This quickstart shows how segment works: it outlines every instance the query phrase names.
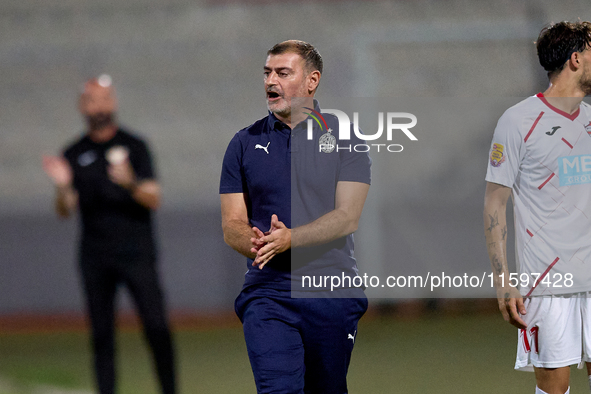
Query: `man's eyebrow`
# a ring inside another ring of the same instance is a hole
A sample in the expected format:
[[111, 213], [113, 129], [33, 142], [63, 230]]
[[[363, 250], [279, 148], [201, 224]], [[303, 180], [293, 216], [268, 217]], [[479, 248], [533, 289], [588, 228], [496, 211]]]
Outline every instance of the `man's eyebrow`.
[[[274, 69], [276, 72], [285, 71], [294, 71], [289, 67], [278, 67]], [[264, 66], [264, 70], [266, 71], [270, 71], [273, 69], [267, 66]]]

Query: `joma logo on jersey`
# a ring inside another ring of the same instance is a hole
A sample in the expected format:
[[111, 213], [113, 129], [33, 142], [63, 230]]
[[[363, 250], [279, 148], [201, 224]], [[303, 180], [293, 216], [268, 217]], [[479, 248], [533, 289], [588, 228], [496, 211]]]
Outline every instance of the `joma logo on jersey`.
[[560, 186], [565, 186], [589, 183], [591, 183], [591, 155], [579, 155], [575, 156], [559, 157], [558, 162]]

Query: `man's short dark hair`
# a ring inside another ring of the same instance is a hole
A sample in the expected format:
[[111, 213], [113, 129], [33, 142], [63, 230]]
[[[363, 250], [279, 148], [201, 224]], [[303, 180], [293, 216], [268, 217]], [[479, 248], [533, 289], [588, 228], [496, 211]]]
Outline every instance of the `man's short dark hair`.
[[542, 66], [548, 73], [548, 77], [552, 78], [561, 72], [564, 66], [574, 52], [581, 52], [587, 48], [591, 43], [591, 22], [570, 22], [564, 21], [545, 27], [540, 33], [536, 45], [539, 61]]
[[267, 51], [267, 55], [277, 55], [291, 52], [299, 55], [304, 59], [306, 71], [311, 72], [317, 70], [322, 74], [323, 70], [323, 61], [321, 55], [315, 47], [308, 43], [298, 40], [289, 40], [277, 44]]

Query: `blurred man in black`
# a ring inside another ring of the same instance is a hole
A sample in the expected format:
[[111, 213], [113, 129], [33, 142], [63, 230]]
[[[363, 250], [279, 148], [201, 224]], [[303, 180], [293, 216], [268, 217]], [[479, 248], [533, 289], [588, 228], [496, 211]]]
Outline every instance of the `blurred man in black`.
[[153, 171], [149, 150], [143, 141], [118, 127], [114, 115], [117, 105], [109, 76], [102, 76], [86, 83], [79, 100], [79, 109], [86, 121], [88, 129], [84, 136], [65, 150], [62, 157], [45, 156], [43, 162], [44, 169], [56, 186], [56, 210], [59, 216], [66, 218], [79, 206], [82, 231], [79, 253], [80, 265], [92, 329], [92, 339], [97, 383], [101, 394], [111, 394], [115, 392], [114, 342], [114, 318], [116, 290], [119, 284], [126, 285], [136, 304], [155, 362], [163, 394], [175, 394], [174, 355], [156, 268], [156, 255], [150, 211], [157, 209], [160, 203], [160, 188]]

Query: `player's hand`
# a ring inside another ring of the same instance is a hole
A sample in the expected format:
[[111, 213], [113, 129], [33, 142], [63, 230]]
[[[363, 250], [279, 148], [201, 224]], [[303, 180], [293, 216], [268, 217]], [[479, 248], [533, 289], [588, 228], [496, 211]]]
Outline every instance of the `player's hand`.
[[253, 266], [257, 266], [261, 269], [276, 255], [285, 251], [291, 248], [291, 229], [287, 228], [283, 222], [279, 221], [278, 217], [274, 214], [271, 221], [271, 227], [267, 235], [265, 235], [258, 240], [266, 244], [258, 250], [257, 255], [253, 263]]
[[68, 162], [64, 157], [56, 156], [52, 156], [44, 155], [42, 160], [43, 164], [43, 168], [46, 174], [50, 177], [52, 181], [56, 186], [61, 188], [71, 186], [73, 179], [73, 173], [71, 168]]
[[133, 169], [129, 160], [124, 160], [123, 162], [115, 164], [109, 164], [107, 169], [109, 178], [113, 183], [120, 185], [120, 186], [129, 190], [133, 189], [136, 185], [136, 178]]
[[526, 329], [527, 325], [520, 315], [526, 315], [526, 309], [522, 297], [516, 288], [511, 287], [509, 288], [499, 288], [497, 291], [497, 297], [500, 311], [505, 321], [520, 329]]
[[260, 239], [269, 234], [269, 232], [265, 233], [264, 233], [259, 229], [256, 227], [252, 227], [253, 232], [255, 233], [255, 237], [251, 238], [251, 242], [253, 246], [250, 250], [251, 252], [256, 254], [262, 247], [266, 245], [267, 244]]

